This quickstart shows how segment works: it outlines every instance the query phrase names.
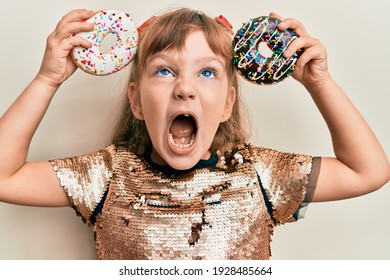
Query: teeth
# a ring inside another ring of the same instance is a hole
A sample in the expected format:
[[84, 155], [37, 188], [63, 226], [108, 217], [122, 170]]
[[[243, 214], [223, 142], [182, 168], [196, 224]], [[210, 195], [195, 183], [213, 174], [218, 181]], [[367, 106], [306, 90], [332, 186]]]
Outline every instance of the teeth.
[[185, 117], [190, 117], [190, 115], [188, 114], [184, 114]]
[[169, 140], [171, 144], [182, 149], [190, 147], [194, 142], [195, 138], [195, 134], [192, 134], [191, 137], [183, 137], [177, 138], [177, 137], [174, 139], [172, 134], [169, 134]]

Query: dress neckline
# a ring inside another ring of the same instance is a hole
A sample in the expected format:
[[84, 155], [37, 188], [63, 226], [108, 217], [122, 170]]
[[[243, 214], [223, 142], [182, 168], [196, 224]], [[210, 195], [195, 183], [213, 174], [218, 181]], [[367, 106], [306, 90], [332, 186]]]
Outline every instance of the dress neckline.
[[175, 169], [168, 165], [161, 165], [156, 163], [152, 161], [150, 153], [146, 153], [144, 157], [146, 161], [152, 168], [169, 176], [175, 175], [174, 176], [182, 175], [186, 174], [195, 170], [206, 168], [212, 168], [216, 167], [218, 160], [218, 156], [215, 154], [211, 154], [210, 158], [206, 160], [201, 159], [196, 165], [189, 169], [183, 170], [179, 170]]

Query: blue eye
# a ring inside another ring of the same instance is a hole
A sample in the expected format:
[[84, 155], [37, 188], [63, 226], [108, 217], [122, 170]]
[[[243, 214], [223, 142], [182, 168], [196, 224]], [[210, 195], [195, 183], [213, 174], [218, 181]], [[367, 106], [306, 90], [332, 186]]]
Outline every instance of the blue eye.
[[215, 71], [214, 71], [210, 69], [206, 69], [202, 70], [201, 74], [203, 77], [210, 78], [214, 78], [215, 76]]
[[168, 76], [172, 75], [172, 73], [168, 68], [162, 67], [163, 68], [159, 68], [156, 73], [159, 76]]

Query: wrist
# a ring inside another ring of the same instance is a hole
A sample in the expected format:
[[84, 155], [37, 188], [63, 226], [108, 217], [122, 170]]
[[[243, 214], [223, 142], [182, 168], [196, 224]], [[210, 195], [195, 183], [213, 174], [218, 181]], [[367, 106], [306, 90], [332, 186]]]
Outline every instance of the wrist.
[[54, 95], [56, 91], [57, 91], [61, 84], [54, 83], [51, 79], [48, 78], [44, 75], [40, 73], [38, 73], [34, 79], [33, 82], [35, 84], [44, 90], [44, 91]]
[[320, 79], [319, 79], [314, 82], [303, 84], [304, 86], [307, 90], [312, 96], [315, 95], [319, 94], [323, 92], [327, 92], [335, 82], [332, 77], [328, 72], [325, 76]]

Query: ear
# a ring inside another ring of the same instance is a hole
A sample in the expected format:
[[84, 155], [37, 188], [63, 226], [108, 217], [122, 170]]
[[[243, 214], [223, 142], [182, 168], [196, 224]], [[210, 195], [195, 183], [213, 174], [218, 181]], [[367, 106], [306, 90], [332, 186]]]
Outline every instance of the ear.
[[144, 118], [141, 104], [140, 99], [139, 92], [138, 94], [136, 86], [134, 82], [133, 82], [129, 85], [128, 90], [128, 97], [129, 99], [132, 112], [135, 117], [140, 120], [144, 120]]
[[230, 117], [232, 113], [234, 105], [236, 98], [236, 89], [233, 87], [235, 86], [231, 86], [228, 91], [228, 93], [225, 104], [224, 112], [221, 118], [221, 123], [227, 121]]

